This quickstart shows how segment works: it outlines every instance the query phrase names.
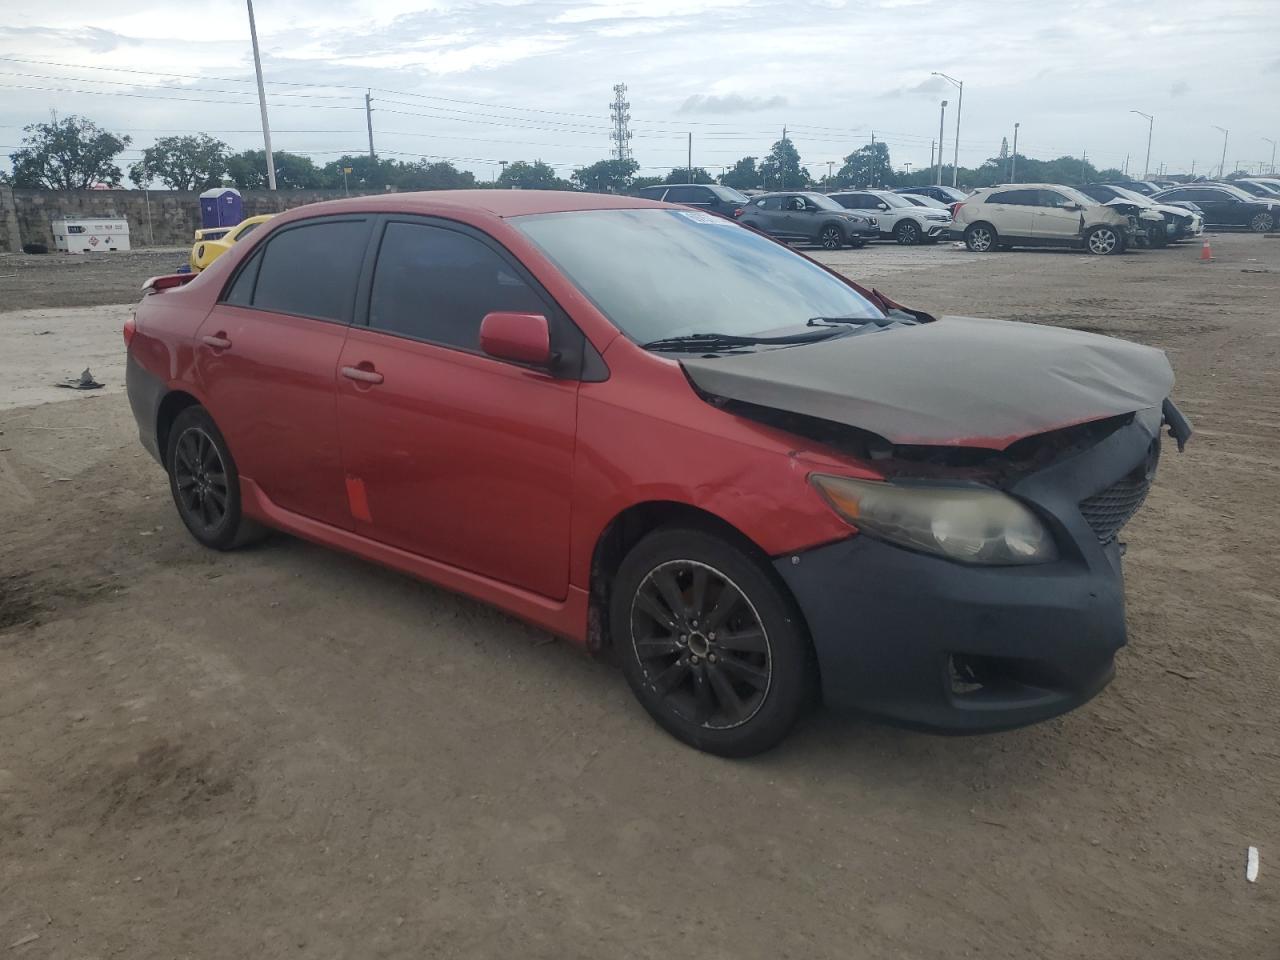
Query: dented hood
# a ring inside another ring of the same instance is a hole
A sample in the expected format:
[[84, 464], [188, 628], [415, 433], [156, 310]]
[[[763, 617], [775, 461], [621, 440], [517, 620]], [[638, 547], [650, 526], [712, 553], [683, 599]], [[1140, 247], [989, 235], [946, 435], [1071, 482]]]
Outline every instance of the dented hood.
[[1113, 338], [1056, 327], [977, 318], [945, 317], [931, 323], [852, 334], [810, 344], [743, 354], [682, 359], [683, 368], [699, 390], [720, 397], [845, 424], [877, 434], [895, 444], [968, 446], [1002, 450], [1021, 438], [1080, 423], [1159, 406], [1173, 387], [1173, 372], [1163, 351]]

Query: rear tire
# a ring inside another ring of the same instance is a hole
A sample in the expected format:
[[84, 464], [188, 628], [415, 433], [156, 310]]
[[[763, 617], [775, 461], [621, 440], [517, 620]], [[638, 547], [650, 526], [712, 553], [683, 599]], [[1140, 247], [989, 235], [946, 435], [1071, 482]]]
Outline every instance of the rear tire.
[[816, 675], [811, 645], [793, 601], [766, 566], [735, 543], [707, 530], [672, 526], [650, 533], [625, 556], [613, 584], [609, 615], [613, 644], [633, 693], [655, 721], [676, 738], [700, 750], [726, 757], [745, 757], [768, 750], [786, 736], [810, 699]]
[[180, 517], [192, 536], [204, 546], [219, 550], [233, 549], [263, 538], [267, 532], [262, 526], [243, 516], [238, 471], [225, 440], [205, 408], [195, 405], [181, 411], [170, 428], [165, 459], [172, 495]]
[[1273, 214], [1269, 212], [1260, 212], [1253, 217], [1250, 222], [1250, 228], [1253, 232], [1264, 233], [1269, 232], [1274, 229], [1276, 220]]
[[965, 230], [964, 237], [965, 244], [971, 252], [986, 253], [996, 249], [999, 243], [997, 231], [989, 224], [984, 222], [971, 225]]

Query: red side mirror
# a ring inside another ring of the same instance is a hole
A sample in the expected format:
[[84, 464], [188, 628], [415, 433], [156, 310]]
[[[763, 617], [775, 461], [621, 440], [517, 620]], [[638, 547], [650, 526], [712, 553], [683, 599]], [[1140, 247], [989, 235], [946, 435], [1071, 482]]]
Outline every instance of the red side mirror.
[[480, 328], [480, 345], [483, 352], [494, 358], [532, 365], [549, 366], [552, 360], [548, 320], [543, 315], [506, 312], [491, 312], [483, 318]]

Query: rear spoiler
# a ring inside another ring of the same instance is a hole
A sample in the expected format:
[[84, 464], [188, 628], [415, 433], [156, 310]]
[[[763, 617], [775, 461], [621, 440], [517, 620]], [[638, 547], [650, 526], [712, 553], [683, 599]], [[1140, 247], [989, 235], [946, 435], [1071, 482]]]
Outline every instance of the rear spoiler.
[[199, 274], [193, 272], [151, 277], [144, 282], [141, 289], [147, 295], [182, 286], [194, 279]]

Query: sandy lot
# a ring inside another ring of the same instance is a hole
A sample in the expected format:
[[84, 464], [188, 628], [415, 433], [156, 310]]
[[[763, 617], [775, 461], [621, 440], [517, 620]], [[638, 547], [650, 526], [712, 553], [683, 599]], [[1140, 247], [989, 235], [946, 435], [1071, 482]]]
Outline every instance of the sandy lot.
[[[490, 609], [400, 576], [284, 537], [230, 556], [197, 548], [176, 519], [160, 469], [141, 451], [119, 382], [122, 308], [68, 306], [128, 302], [152, 267], [145, 255], [91, 268], [38, 266], [20, 303], [1, 293], [0, 340], [0, 953], [25, 958], [385, 957], [1016, 958], [1280, 956], [1280, 651], [1275, 624], [1280, 613], [1280, 239], [1215, 235], [1215, 263], [1198, 265], [1194, 246], [1101, 259], [1070, 253], [971, 254], [885, 246], [821, 256], [902, 301], [929, 310], [1051, 323], [1115, 334], [1167, 349], [1178, 373], [1177, 398], [1199, 431], [1186, 455], [1167, 455], [1148, 505], [1127, 530], [1130, 641], [1111, 687], [1080, 712], [1034, 728], [982, 738], [941, 739], [819, 713], [779, 750], [750, 762], [726, 762], [680, 747], [649, 722], [614, 670]], [[88, 365], [108, 387], [90, 395], [48, 387]], [[1247, 846], [1261, 848], [1260, 881], [1243, 878]]]

